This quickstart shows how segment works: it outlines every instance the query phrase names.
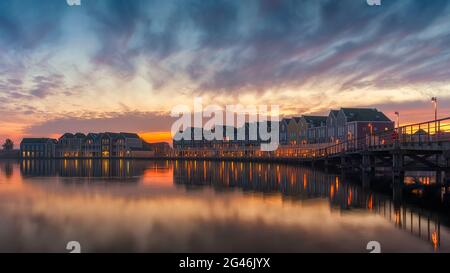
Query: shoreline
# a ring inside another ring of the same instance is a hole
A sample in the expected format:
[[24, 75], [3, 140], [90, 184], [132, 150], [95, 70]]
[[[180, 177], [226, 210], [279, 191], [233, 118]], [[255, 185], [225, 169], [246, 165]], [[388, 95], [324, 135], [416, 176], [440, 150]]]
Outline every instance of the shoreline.
[[18, 150], [14, 150], [10, 151], [0, 151], [0, 159], [20, 159], [20, 151]]

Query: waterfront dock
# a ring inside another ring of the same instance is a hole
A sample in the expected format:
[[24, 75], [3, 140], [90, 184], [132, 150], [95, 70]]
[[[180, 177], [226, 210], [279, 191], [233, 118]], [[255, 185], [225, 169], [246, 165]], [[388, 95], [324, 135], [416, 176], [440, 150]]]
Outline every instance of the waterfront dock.
[[174, 150], [173, 158], [182, 159], [199, 159], [245, 161], [268, 162], [279, 162], [309, 164], [313, 166], [336, 167], [348, 172], [360, 172], [364, 175], [372, 175], [377, 168], [389, 169], [400, 181], [407, 170], [422, 171], [436, 171], [439, 183], [447, 183], [450, 178], [450, 117], [442, 119], [402, 126], [394, 129], [368, 135], [355, 139], [350, 138], [340, 143], [329, 144], [282, 145], [275, 151], [262, 151], [256, 146], [246, 147], [236, 146], [216, 148], [202, 147], [181, 147]]

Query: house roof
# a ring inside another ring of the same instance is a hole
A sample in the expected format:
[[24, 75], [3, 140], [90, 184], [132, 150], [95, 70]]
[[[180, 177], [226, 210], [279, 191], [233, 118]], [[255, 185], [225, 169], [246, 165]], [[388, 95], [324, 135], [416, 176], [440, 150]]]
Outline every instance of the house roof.
[[330, 110], [329, 116], [337, 117], [337, 116], [339, 112], [339, 110]]
[[314, 127], [316, 127], [325, 126], [327, 118], [327, 116], [303, 116], [303, 118], [306, 122]]
[[390, 122], [391, 120], [383, 113], [374, 108], [342, 108], [341, 110], [344, 114], [346, 117], [348, 122], [355, 121], [383, 121]]
[[170, 148], [170, 144], [166, 142], [155, 142], [151, 143], [148, 143], [149, 145], [154, 146], [169, 146]]
[[292, 118], [296, 123], [300, 123], [298, 122], [300, 121], [302, 117], [292, 117]]
[[99, 134], [102, 136], [100, 137], [106, 136], [104, 135], [108, 136], [113, 139], [123, 138], [123, 137], [120, 133], [106, 132], [104, 133]]
[[87, 133], [89, 134], [85, 137], [95, 139], [99, 137], [100, 134], [96, 133]]
[[47, 138], [24, 138], [21, 143], [26, 144], [44, 144], [50, 142], [48, 141], [52, 141], [56, 142], [56, 140], [55, 139]]
[[127, 138], [140, 138], [138, 134], [134, 133], [120, 132], [121, 135]]
[[80, 138], [82, 139], [86, 138], [86, 135], [82, 133], [77, 133], [73, 136], [76, 138]]
[[74, 138], [75, 137], [74, 134], [70, 133], [67, 133], [63, 134], [60, 138], [60, 139], [65, 138]]

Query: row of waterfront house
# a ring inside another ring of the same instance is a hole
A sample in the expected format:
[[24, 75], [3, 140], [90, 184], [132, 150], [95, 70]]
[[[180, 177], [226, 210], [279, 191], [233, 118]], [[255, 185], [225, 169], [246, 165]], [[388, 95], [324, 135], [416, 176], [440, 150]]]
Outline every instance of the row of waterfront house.
[[280, 126], [280, 144], [304, 144], [333, 143], [342, 142], [350, 140], [362, 138], [366, 136], [376, 134], [383, 131], [394, 129], [395, 125], [385, 114], [374, 108], [342, 108], [339, 110], [331, 110], [327, 116], [310, 116], [306, 115], [302, 116], [282, 119]]
[[[278, 121], [278, 140], [280, 145], [302, 146], [312, 144], [333, 144], [361, 138], [394, 129], [395, 125], [385, 114], [374, 108], [342, 108], [338, 110], [331, 110], [327, 116], [320, 116], [304, 115], [285, 118]], [[254, 123], [257, 134], [253, 139], [250, 135], [252, 124], [247, 122], [243, 126], [237, 127], [232, 127], [222, 126], [223, 138], [211, 140], [207, 136], [215, 131], [217, 127], [208, 130], [201, 128], [187, 128], [191, 135], [187, 139], [183, 133], [187, 131], [179, 131], [180, 136], [174, 139], [173, 143], [174, 149], [207, 148], [240, 147], [245, 146], [257, 146], [270, 141], [261, 137], [259, 133], [259, 128], [262, 122]], [[265, 122], [269, 132], [274, 128], [272, 121]], [[245, 132], [245, 136], [243, 139], [238, 137], [239, 131]], [[201, 135], [195, 139], [194, 135]]]
[[[229, 147], [257, 147], [264, 143], [269, 143], [274, 140], [261, 136], [259, 128], [266, 125], [265, 129], [272, 136], [276, 133], [280, 145], [287, 146], [329, 145], [362, 138], [386, 131], [394, 129], [395, 125], [385, 114], [373, 108], [342, 108], [338, 110], [331, 110], [328, 116], [318, 116], [304, 115], [296, 117], [283, 118], [274, 126], [274, 122], [245, 123], [242, 127], [216, 126], [209, 130], [202, 128], [189, 128], [176, 134], [173, 143], [173, 149], [178, 150], [204, 148], [220, 150]], [[90, 133], [86, 135], [82, 133], [66, 133], [58, 139], [46, 138], [24, 138], [20, 145], [20, 157], [25, 158], [144, 158], [161, 157], [173, 155], [172, 150], [168, 143], [147, 143], [134, 133], [118, 133], [106, 132], [104, 133]], [[221, 129], [223, 135], [221, 139], [211, 138], [217, 128]], [[278, 133], [272, 130], [278, 127]], [[189, 132], [187, 139], [185, 132]]]
[[166, 143], [148, 143], [143, 140], [135, 133], [127, 133], [123, 132], [119, 133], [106, 132], [104, 133], [90, 133], [86, 135], [82, 133], [66, 133], [58, 139], [46, 138], [24, 138], [20, 145], [20, 156], [23, 158], [143, 158], [167, 155], [170, 151], [170, 146]]

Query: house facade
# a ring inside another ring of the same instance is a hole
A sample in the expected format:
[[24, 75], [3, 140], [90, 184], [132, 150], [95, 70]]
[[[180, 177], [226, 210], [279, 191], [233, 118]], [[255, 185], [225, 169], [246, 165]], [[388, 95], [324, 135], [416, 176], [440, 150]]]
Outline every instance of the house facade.
[[[189, 128], [177, 132], [172, 144], [176, 149], [195, 148], [228, 148], [251, 147], [257, 147], [264, 143], [270, 143], [271, 140], [261, 136], [260, 130], [271, 132], [274, 129], [279, 126], [279, 122], [265, 121], [267, 122], [262, 122], [248, 123], [248, 122], [237, 128], [232, 126], [216, 126], [210, 129], [196, 128]], [[216, 138], [216, 134], [220, 134], [220, 137]], [[266, 128], [261, 128], [261, 126], [266, 126]]]
[[[315, 145], [310, 147], [329, 145], [340, 143], [357, 139], [362, 139], [363, 142], [370, 139], [363, 138], [385, 131], [394, 129], [394, 123], [384, 114], [376, 109], [370, 108], [342, 108], [338, 110], [331, 110], [328, 116], [319, 116], [305, 115], [297, 117], [285, 118], [278, 122], [279, 133], [279, 145]], [[184, 132], [191, 133], [190, 139], [186, 139], [174, 140], [174, 149], [192, 148], [193, 149], [198, 148], [206, 150], [210, 148], [218, 150], [228, 148], [251, 147], [259, 146], [264, 142], [259, 134], [259, 128], [260, 124], [245, 123], [245, 125], [239, 128], [222, 126], [221, 129], [224, 137], [220, 140], [214, 139], [208, 139], [206, 136], [213, 134], [218, 127], [208, 130], [201, 128], [189, 128]], [[274, 128], [273, 124], [269, 122], [268, 126], [270, 132]], [[245, 131], [245, 139], [239, 139], [237, 138]], [[193, 139], [193, 133], [198, 133], [199, 139]], [[250, 138], [256, 133], [257, 135], [256, 139]], [[184, 134], [182, 130], [176, 134]], [[228, 137], [233, 135], [233, 140]]]
[[279, 141], [281, 145], [286, 145], [289, 143], [288, 140], [288, 126], [291, 119], [289, 118], [284, 118], [280, 121], [279, 134]]
[[300, 117], [294, 117], [289, 120], [287, 128], [287, 144], [292, 145], [296, 145], [300, 144], [301, 138], [301, 133], [299, 121], [300, 121]]
[[49, 138], [24, 138], [20, 145], [20, 154], [21, 158], [33, 159], [36, 158], [51, 158], [55, 157], [56, 153], [56, 148], [57, 140]]
[[320, 116], [316, 116], [304, 115], [299, 118], [297, 122], [300, 130], [299, 136], [299, 140], [298, 144], [311, 144], [322, 143], [326, 137], [326, 117]]
[[338, 135], [337, 131], [338, 131], [337, 119], [339, 111], [340, 110], [331, 110], [327, 118], [326, 123], [327, 138], [327, 142], [334, 143], [338, 140], [337, 135]]
[[[150, 146], [144, 141], [136, 134], [123, 132], [118, 133], [108, 132], [102, 133], [90, 133], [86, 135], [81, 133], [71, 134], [73, 133], [66, 133], [57, 140], [45, 138], [26, 138], [22, 140], [20, 153], [22, 158], [103, 158], [107, 159], [112, 158], [133, 158], [134, 155], [139, 154], [141, 158], [145, 155], [150, 157], [149, 149], [155, 149], [162, 150], [163, 145]], [[163, 149], [167, 149], [166, 145]]]
[[395, 128], [395, 124], [383, 113], [374, 108], [341, 108], [337, 116], [337, 137], [340, 142], [364, 138], [384, 131], [392, 130]]

